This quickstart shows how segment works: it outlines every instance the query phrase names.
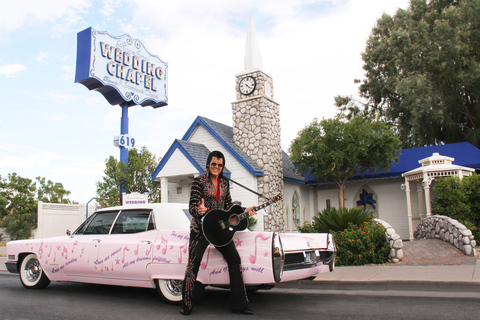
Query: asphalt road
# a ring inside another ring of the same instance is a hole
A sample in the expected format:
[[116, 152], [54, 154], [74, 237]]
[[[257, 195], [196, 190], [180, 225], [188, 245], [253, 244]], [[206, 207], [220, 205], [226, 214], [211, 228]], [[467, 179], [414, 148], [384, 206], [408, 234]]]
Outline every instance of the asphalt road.
[[[200, 303], [190, 317], [197, 319], [239, 319], [243, 318], [268, 319], [393, 319], [479, 319], [480, 293], [404, 291], [351, 291], [323, 290], [301, 286], [297, 288], [275, 288], [269, 291], [261, 291], [249, 294], [251, 308], [256, 312], [254, 316], [232, 314], [229, 309], [229, 294], [227, 290], [207, 289]], [[17, 275], [2, 273], [0, 277], [0, 320], [85, 319], [185, 319], [179, 312], [179, 307], [166, 304], [160, 301], [154, 290], [133, 288], [70, 283], [52, 283], [44, 290], [27, 290], [21, 284]]]

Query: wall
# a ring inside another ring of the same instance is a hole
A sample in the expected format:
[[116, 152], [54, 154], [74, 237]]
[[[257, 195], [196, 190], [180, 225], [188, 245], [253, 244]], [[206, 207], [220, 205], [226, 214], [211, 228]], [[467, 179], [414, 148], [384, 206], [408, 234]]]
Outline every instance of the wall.
[[[401, 184], [405, 182], [403, 178], [388, 178], [384, 179], [378, 179], [354, 181], [347, 181], [345, 188], [345, 207], [352, 208], [356, 206], [354, 199], [359, 190], [365, 186], [372, 190], [377, 197], [377, 208], [378, 212], [376, 217], [389, 223], [403, 239], [409, 239], [406, 195], [404, 190], [401, 190]], [[319, 187], [326, 189], [317, 189], [318, 210], [320, 211], [326, 208], [326, 200], [330, 199], [331, 206], [338, 208], [338, 192], [336, 186], [332, 185], [324, 185]], [[414, 228], [420, 223], [419, 209], [419, 205], [417, 193], [416, 184], [411, 184], [411, 193]]]
[[295, 183], [289, 182], [285, 182], [284, 186], [283, 199], [283, 206], [285, 225], [285, 231], [296, 231], [298, 230], [294, 224], [292, 217], [292, 198], [295, 191], [297, 192], [299, 198], [300, 210], [300, 226], [304, 224], [305, 221], [311, 221], [314, 215], [313, 204], [313, 188], [303, 185]]
[[[34, 238], [44, 238], [65, 235], [67, 229], [73, 232], [85, 219], [85, 205], [61, 204], [44, 203], [40, 201], [38, 203], [37, 224], [37, 228], [34, 233]], [[88, 213], [93, 213], [93, 211]]]
[[0, 242], [7, 242], [11, 240], [10, 236], [7, 233], [4, 228], [0, 228]]

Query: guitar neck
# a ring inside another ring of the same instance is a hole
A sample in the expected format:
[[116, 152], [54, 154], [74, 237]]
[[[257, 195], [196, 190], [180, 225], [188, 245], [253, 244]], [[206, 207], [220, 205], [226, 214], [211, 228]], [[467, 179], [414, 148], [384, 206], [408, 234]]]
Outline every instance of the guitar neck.
[[[255, 207], [252, 211], [257, 211], [262, 209], [266, 207], [275, 202], [276, 201], [269, 201], [259, 206]], [[244, 212], [238, 215], [240, 219], [241, 220], [249, 217], [249, 213], [248, 211], [244, 211]]]

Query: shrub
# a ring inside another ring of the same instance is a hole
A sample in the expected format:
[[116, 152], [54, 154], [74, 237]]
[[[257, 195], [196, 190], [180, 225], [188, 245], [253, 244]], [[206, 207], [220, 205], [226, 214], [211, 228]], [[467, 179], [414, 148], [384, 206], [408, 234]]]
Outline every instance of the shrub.
[[336, 265], [354, 265], [377, 264], [382, 264], [388, 261], [388, 256], [390, 251], [390, 247], [386, 241], [385, 230], [383, 226], [373, 221], [369, 221], [359, 225], [353, 224], [349, 224], [348, 228], [342, 231], [332, 232], [333, 235], [336, 242], [337, 252]]
[[251, 231], [253, 231], [253, 229], [257, 222], [257, 219], [253, 217], [248, 217], [248, 229]]
[[462, 181], [457, 177], [447, 177], [436, 180], [433, 189], [437, 196], [433, 201], [432, 210], [434, 214], [443, 215], [450, 217], [457, 220], [471, 230], [477, 242], [480, 237], [480, 175], [474, 174], [471, 176], [464, 177]]
[[302, 233], [317, 233], [318, 231], [316, 230], [315, 223], [310, 223], [307, 221], [305, 221], [303, 226], [300, 226], [296, 228]]
[[455, 219], [460, 220], [464, 219], [470, 215], [470, 206], [468, 205], [467, 196], [464, 189], [462, 180], [457, 177], [445, 177], [437, 180], [432, 189], [436, 193], [437, 197], [432, 200], [432, 210], [435, 214], [448, 216]]
[[323, 211], [313, 218], [313, 223], [305, 222], [303, 226], [298, 227], [298, 230], [303, 233], [328, 232], [333, 233], [337, 248], [337, 252], [336, 265], [352, 265], [379, 264], [387, 262], [390, 248], [386, 241], [385, 232], [383, 226], [374, 222], [372, 214], [359, 209], [343, 209], [330, 208]]

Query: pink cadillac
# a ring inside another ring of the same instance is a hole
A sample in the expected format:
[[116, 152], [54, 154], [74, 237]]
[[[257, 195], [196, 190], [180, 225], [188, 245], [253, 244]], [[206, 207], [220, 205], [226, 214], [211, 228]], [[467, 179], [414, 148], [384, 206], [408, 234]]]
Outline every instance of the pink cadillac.
[[[188, 255], [189, 223], [188, 205], [168, 203], [105, 208], [95, 212], [72, 233], [68, 231], [66, 236], [43, 239], [33, 239], [8, 242], [6, 247], [7, 255], [6, 268], [13, 273], [19, 273], [22, 284], [27, 288], [44, 288], [52, 281], [65, 281], [150, 288], [156, 288], [163, 300], [173, 303], [181, 301], [181, 287]], [[246, 287], [252, 289], [268, 289], [281, 282], [311, 278], [321, 273], [333, 271], [337, 252], [332, 234], [309, 234], [241, 231], [235, 233], [233, 240], [241, 257]], [[229, 285], [227, 265], [220, 253], [211, 245], [205, 252], [198, 277], [200, 284], [224, 287]]]

